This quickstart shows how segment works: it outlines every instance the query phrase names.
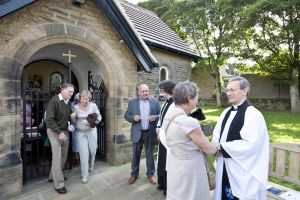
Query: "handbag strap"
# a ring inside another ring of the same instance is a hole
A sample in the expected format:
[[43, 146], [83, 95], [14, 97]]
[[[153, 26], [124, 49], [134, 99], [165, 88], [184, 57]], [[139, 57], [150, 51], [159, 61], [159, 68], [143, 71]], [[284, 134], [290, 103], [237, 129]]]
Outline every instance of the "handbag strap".
[[174, 115], [170, 120], [167, 125], [165, 130], [165, 134], [167, 134], [167, 130], [169, 127], [172, 121], [177, 117], [181, 115], [185, 115], [183, 113], [179, 113], [175, 115]]

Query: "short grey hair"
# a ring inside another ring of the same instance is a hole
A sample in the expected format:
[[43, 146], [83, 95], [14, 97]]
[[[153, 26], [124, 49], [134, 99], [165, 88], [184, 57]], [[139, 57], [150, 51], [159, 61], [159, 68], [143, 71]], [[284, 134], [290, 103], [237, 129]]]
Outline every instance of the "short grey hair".
[[228, 80], [228, 84], [230, 82], [236, 81], [239, 81], [240, 86], [240, 90], [241, 89], [249, 88], [250, 90], [250, 84], [249, 82], [246, 78], [239, 76], [235, 77], [234, 77]]
[[70, 87], [74, 88], [74, 85], [69, 83], [63, 83], [60, 88], [62, 89], [60, 90], [65, 89], [66, 89]]
[[173, 92], [173, 98], [176, 105], [180, 105], [189, 103], [189, 98], [194, 98], [198, 95], [199, 89], [195, 83], [193, 82], [187, 81], [183, 81], [185, 82], [181, 82], [176, 85]]

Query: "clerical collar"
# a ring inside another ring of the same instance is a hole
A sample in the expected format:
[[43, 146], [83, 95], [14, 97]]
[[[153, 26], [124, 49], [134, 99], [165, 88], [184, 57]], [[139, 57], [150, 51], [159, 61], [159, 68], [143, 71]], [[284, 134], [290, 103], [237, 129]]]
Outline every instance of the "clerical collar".
[[247, 105], [250, 104], [248, 100], [246, 99], [244, 102], [239, 105], [232, 105], [231, 110], [234, 111], [238, 111], [243, 105]]
[[237, 111], [238, 110], [238, 106], [232, 106], [232, 110], [235, 111]]

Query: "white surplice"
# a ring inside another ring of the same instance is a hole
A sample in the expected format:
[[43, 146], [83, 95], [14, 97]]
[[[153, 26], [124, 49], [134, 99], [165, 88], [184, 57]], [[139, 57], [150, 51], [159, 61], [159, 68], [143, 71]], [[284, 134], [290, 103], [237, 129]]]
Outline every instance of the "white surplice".
[[[228, 175], [229, 181], [233, 195], [242, 200], [262, 200], [266, 199], [266, 187], [268, 179], [269, 146], [269, 139], [266, 124], [263, 115], [257, 109], [252, 106], [249, 106], [246, 111], [245, 115], [244, 124], [240, 132], [241, 140], [226, 142], [228, 131], [231, 123], [237, 111], [231, 111], [231, 113], [224, 128], [220, 142], [223, 148], [232, 158], [223, 158], [223, 156], [218, 157], [215, 163], [216, 171], [216, 187], [214, 195], [215, 200], [221, 200], [222, 188], [223, 161], [224, 161]], [[223, 112], [213, 132], [213, 142], [219, 142], [222, 122], [226, 114], [230, 108], [226, 108]]]

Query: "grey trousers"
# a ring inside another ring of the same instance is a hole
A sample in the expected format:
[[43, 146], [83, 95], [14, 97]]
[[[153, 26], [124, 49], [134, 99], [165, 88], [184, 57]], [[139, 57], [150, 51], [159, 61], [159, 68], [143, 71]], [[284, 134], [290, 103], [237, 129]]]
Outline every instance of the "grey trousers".
[[69, 143], [69, 133], [68, 131], [64, 131], [65, 134], [68, 139], [64, 142], [59, 141], [58, 136], [58, 134], [54, 132], [50, 129], [48, 127], [47, 132], [47, 134], [51, 144], [52, 154], [52, 164], [48, 179], [53, 181], [55, 190], [64, 187], [64, 176], [62, 170], [64, 167], [67, 158]]
[[150, 177], [154, 175], [155, 171], [155, 167], [153, 155], [153, 148], [154, 144], [151, 142], [150, 133], [151, 132], [143, 132], [139, 141], [140, 142], [134, 143], [132, 143], [133, 150], [133, 154], [131, 166], [131, 176], [134, 177], [138, 177], [139, 173], [139, 169], [141, 153], [142, 151], [143, 145], [145, 146], [146, 162], [147, 171], [146, 173], [147, 177]]
[[91, 168], [93, 168], [94, 164], [97, 147], [97, 130], [98, 129], [94, 128], [90, 130], [85, 132], [79, 132], [81, 131], [76, 132], [78, 141], [78, 143], [80, 158], [81, 171], [82, 177], [88, 177], [89, 175], [88, 169]]

